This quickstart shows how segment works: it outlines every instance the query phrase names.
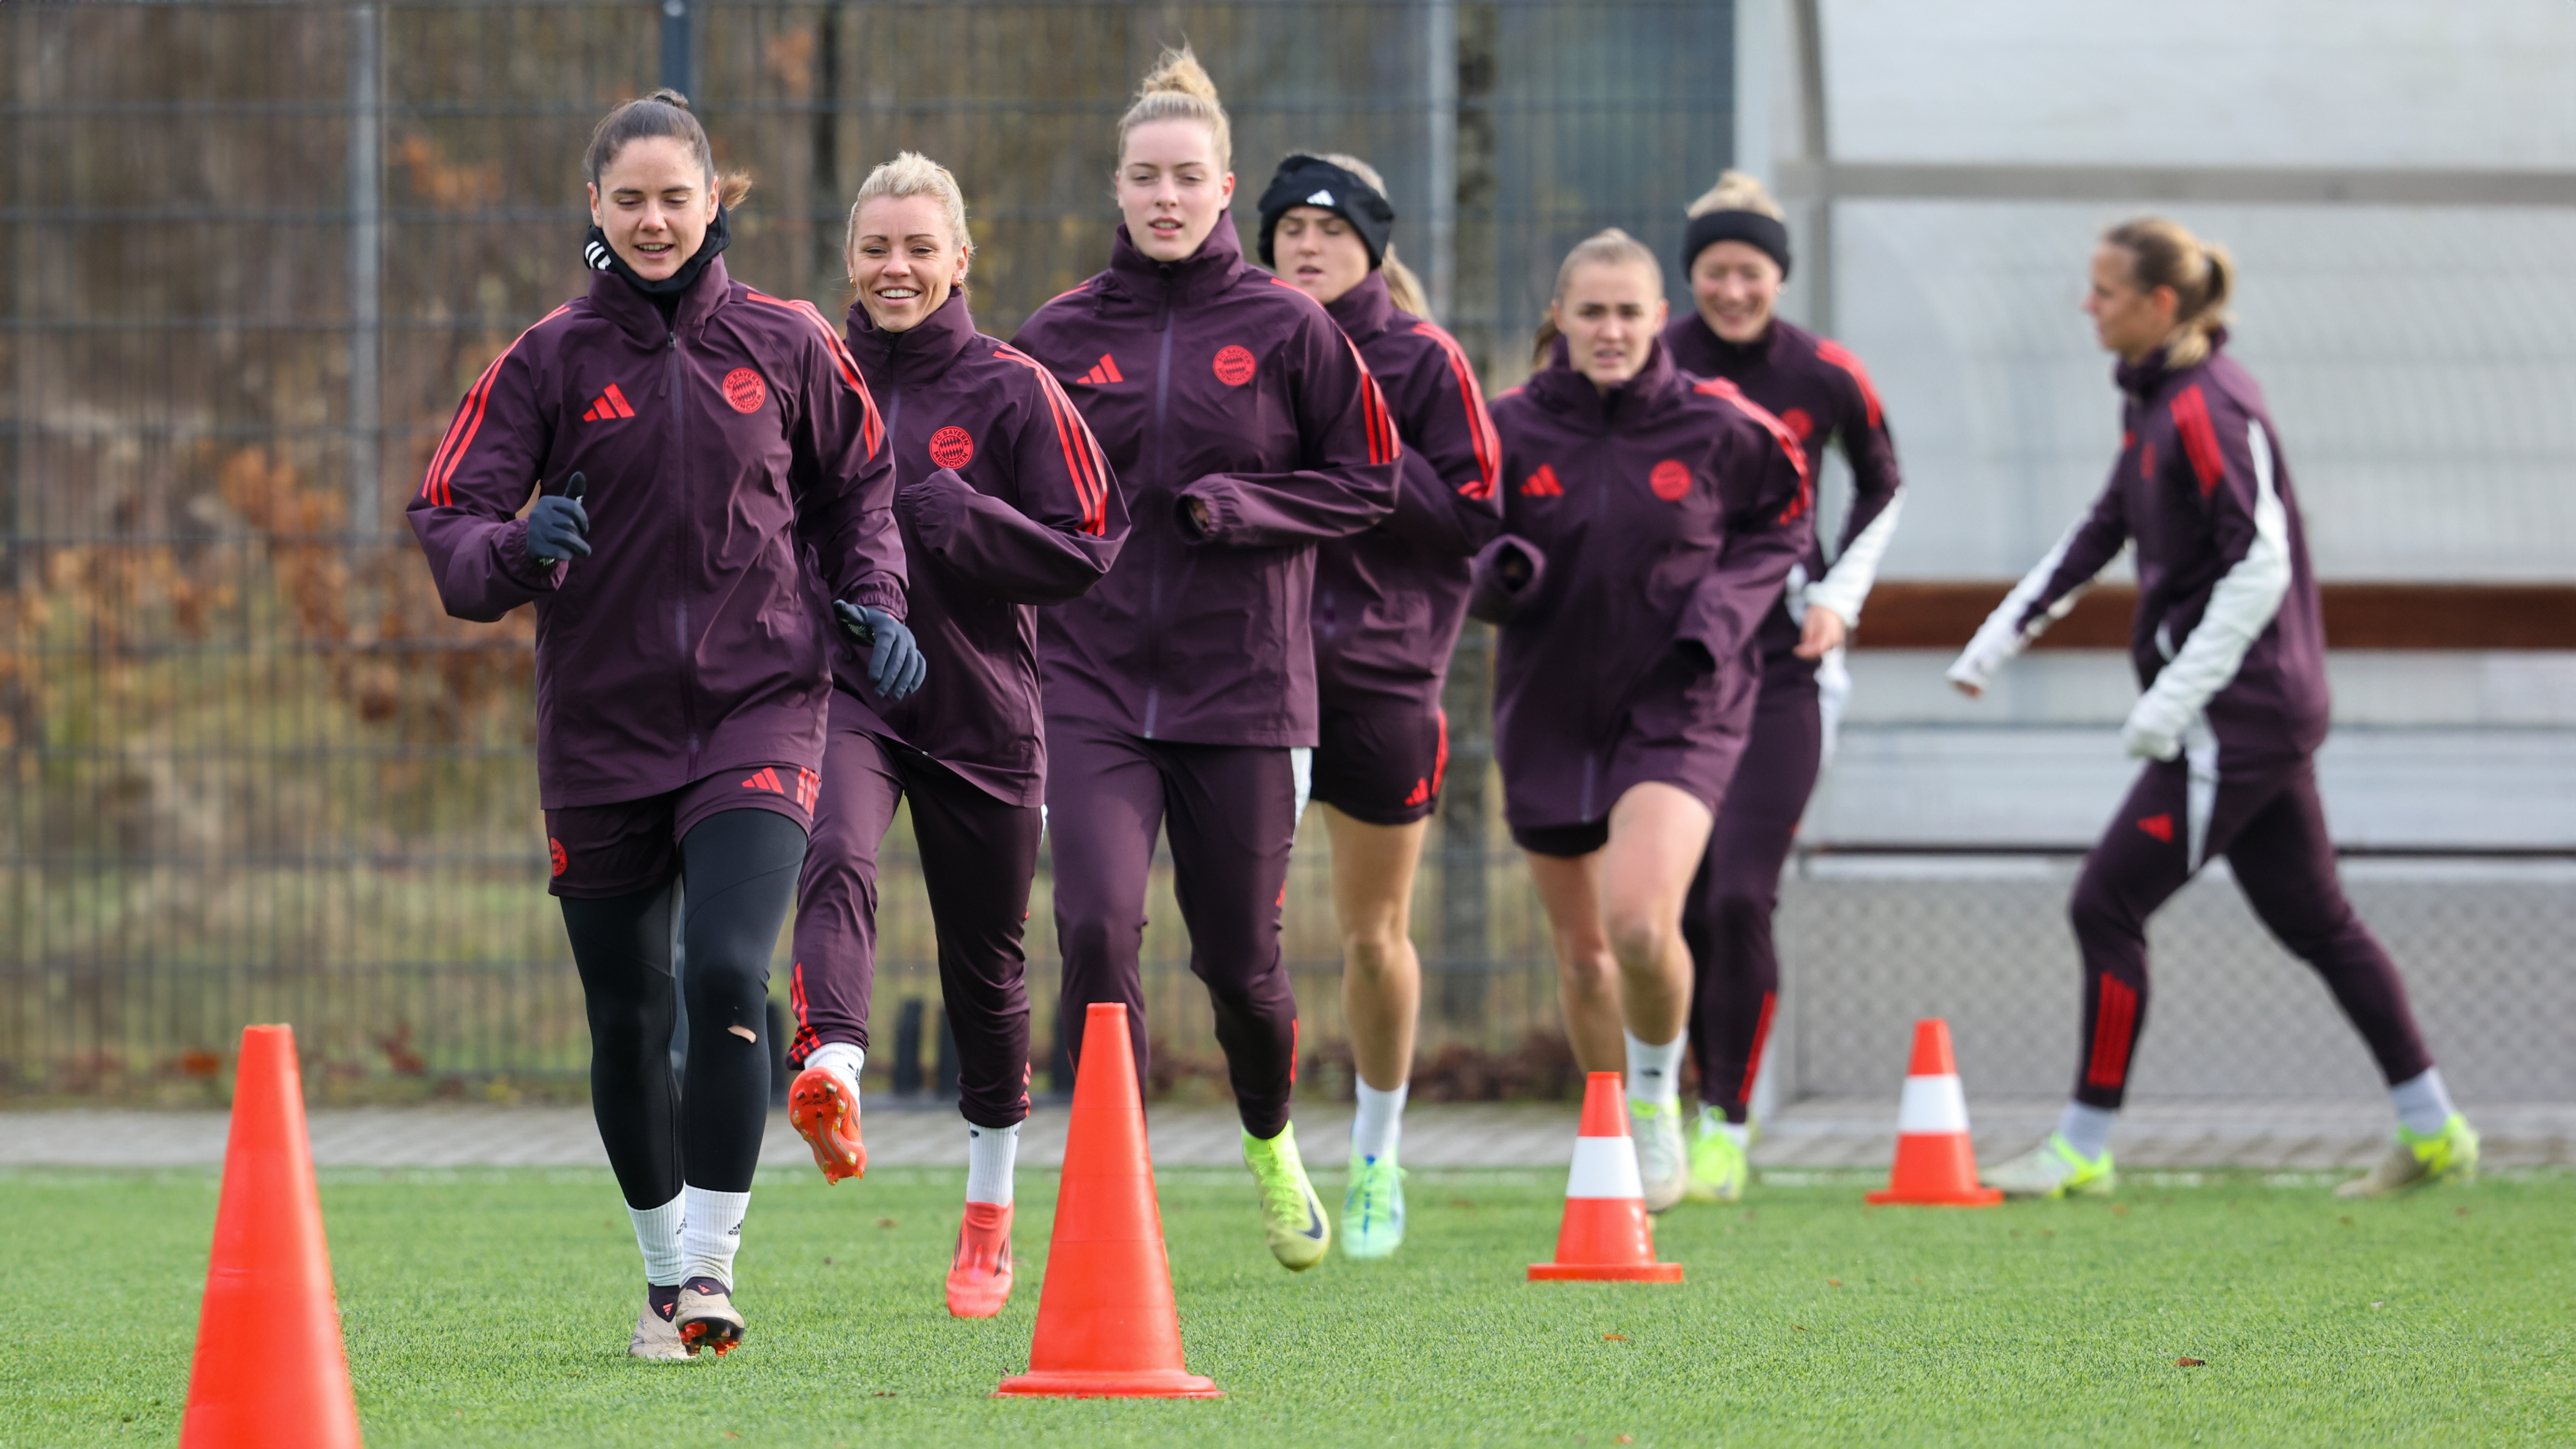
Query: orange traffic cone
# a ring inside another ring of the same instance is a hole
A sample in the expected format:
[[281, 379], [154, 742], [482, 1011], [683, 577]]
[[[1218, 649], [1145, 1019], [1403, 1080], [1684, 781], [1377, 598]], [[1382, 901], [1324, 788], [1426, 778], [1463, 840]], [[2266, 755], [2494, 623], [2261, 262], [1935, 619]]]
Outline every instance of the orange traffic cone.
[[309, 1147], [291, 1026], [248, 1026], [243, 1033], [219, 1204], [180, 1444], [185, 1449], [292, 1444], [327, 1449], [361, 1444]]
[[1614, 1072], [1590, 1072], [1554, 1262], [1528, 1265], [1529, 1281], [1605, 1281], [1680, 1282], [1683, 1278], [1683, 1265], [1657, 1262], [1634, 1147], [1628, 1130], [1622, 1073]]
[[1917, 1021], [1911, 1060], [1901, 1099], [1899, 1131], [1889, 1189], [1865, 1194], [1872, 1204], [1984, 1206], [2001, 1202], [2001, 1191], [1978, 1186], [1965, 1103], [1945, 1020], [1934, 1018]]
[[1220, 1398], [1213, 1381], [1185, 1371], [1125, 1007], [1121, 1002], [1088, 1005], [1084, 1040], [1070, 1113], [1061, 1182], [1027, 1373], [1001, 1382], [996, 1395]]

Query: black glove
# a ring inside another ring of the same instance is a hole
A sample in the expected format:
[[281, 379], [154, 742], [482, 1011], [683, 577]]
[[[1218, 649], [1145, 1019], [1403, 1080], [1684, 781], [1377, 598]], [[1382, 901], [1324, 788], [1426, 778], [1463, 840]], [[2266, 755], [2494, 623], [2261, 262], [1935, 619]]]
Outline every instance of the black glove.
[[557, 562], [591, 555], [592, 549], [586, 539], [590, 524], [582, 502], [586, 489], [585, 475], [577, 472], [570, 476], [563, 494], [542, 496], [528, 515], [527, 539], [530, 556], [540, 567], [551, 567]]
[[872, 650], [868, 681], [888, 701], [900, 700], [917, 690], [926, 678], [927, 664], [910, 630], [901, 622], [880, 608], [855, 606], [845, 601], [835, 601], [833, 607], [836, 618], [857, 643]]

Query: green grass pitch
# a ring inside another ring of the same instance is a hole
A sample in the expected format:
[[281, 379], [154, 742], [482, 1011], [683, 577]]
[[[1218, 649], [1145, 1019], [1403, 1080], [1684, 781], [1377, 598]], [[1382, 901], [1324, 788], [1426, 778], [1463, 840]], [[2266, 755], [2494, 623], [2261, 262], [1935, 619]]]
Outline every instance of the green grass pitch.
[[[994, 1383], [1025, 1367], [1055, 1183], [1049, 1173], [1022, 1174], [1019, 1290], [998, 1320], [953, 1322], [939, 1298], [963, 1174], [895, 1170], [828, 1189], [809, 1171], [763, 1173], [740, 1266], [748, 1345], [722, 1362], [640, 1366], [621, 1357], [639, 1291], [631, 1235], [605, 1172], [326, 1173], [322, 1191], [362, 1421], [370, 1445], [514, 1445], [1269, 1444], [2540, 1443], [2576, 1440], [2576, 1175], [2524, 1175], [2387, 1203], [2336, 1203], [2321, 1180], [2219, 1175], [2134, 1181], [2118, 1201], [1958, 1210], [1864, 1209], [1858, 1180], [1759, 1186], [1739, 1208], [1682, 1208], [1657, 1222], [1661, 1255], [1689, 1268], [1681, 1287], [1526, 1284], [1521, 1268], [1551, 1251], [1562, 1184], [1553, 1174], [1416, 1174], [1409, 1244], [1394, 1261], [1284, 1273], [1261, 1250], [1249, 1183], [1235, 1172], [1166, 1171], [1161, 1195], [1189, 1364], [1229, 1391], [1219, 1402], [994, 1401]], [[175, 1442], [217, 1189], [213, 1173], [20, 1173], [0, 1175], [19, 1304], [0, 1362], [0, 1445]]]

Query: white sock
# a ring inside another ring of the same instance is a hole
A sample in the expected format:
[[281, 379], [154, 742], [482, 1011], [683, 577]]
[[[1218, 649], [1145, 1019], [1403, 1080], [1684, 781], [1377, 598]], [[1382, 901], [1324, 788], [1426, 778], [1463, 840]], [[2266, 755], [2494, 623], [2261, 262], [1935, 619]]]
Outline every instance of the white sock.
[[669, 1202], [652, 1209], [628, 1208], [646, 1268], [648, 1283], [666, 1287], [680, 1284], [683, 1257], [681, 1243], [684, 1195], [676, 1195]]
[[690, 1185], [684, 1187], [685, 1216], [681, 1231], [682, 1277], [713, 1277], [730, 1289], [733, 1283], [733, 1265], [750, 1197], [749, 1192], [719, 1192]]
[[2437, 1135], [2455, 1110], [2438, 1068], [2434, 1067], [2390, 1088], [2390, 1095], [2399, 1122], [2407, 1129], [2421, 1136]]
[[1740, 1149], [1749, 1147], [1750, 1123], [1731, 1123], [1726, 1120], [1722, 1111], [1716, 1107], [1703, 1104], [1698, 1123], [1698, 1130], [1703, 1137], [1712, 1133], [1721, 1133], [1731, 1138]]
[[2070, 1101], [2062, 1113], [2057, 1132], [2074, 1150], [2088, 1160], [2098, 1159], [2107, 1149], [2109, 1137], [2117, 1114], [2115, 1110], [2093, 1107], [2077, 1101]]
[[1626, 1093], [1634, 1101], [1678, 1108], [1679, 1070], [1687, 1042], [1687, 1031], [1679, 1033], [1669, 1042], [1659, 1045], [1648, 1044], [1623, 1028], [1626, 1048]]
[[1009, 1206], [1013, 1201], [1014, 1171], [1022, 1124], [997, 1129], [968, 1123], [969, 1157], [965, 1201]]
[[807, 1069], [826, 1069], [845, 1078], [855, 1094], [860, 1082], [865, 1059], [865, 1050], [852, 1044], [835, 1042], [821, 1045], [808, 1054], [805, 1063]]
[[1409, 1082], [1389, 1091], [1373, 1088], [1363, 1080], [1355, 1080], [1357, 1103], [1351, 1136], [1353, 1154], [1368, 1162], [1394, 1157], [1401, 1135], [1401, 1115], [1409, 1095]]

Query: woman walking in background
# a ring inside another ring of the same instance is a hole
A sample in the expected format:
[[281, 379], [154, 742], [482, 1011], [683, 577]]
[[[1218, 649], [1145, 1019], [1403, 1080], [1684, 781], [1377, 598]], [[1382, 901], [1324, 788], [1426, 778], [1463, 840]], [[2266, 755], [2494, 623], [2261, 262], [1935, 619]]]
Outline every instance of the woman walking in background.
[[1063, 1031], [1078, 1061], [1086, 1005], [1124, 1002], [1140, 1074], [1148, 1058], [1139, 962], [1147, 881], [1158, 826], [1170, 828], [1177, 900], [1192, 942], [1191, 969], [1208, 985], [1273, 1255], [1293, 1270], [1313, 1266], [1329, 1250], [1329, 1224], [1306, 1176], [1288, 1120], [1297, 1038], [1294, 999], [1279, 947], [1286, 872], [1318, 722], [1310, 614], [1317, 542], [1366, 530], [1392, 509], [1400, 447], [1382, 395], [1352, 346], [1312, 298], [1245, 263], [1227, 207], [1234, 191], [1228, 119], [1207, 76], [1187, 49], [1164, 53], [1119, 124], [1115, 196], [1123, 214], [1109, 268], [1039, 309], [1016, 340], [1070, 388], [1126, 488], [1134, 528], [1114, 571], [1085, 597], [1047, 613], [1040, 626]]
[[1677, 1084], [1692, 983], [1679, 925], [1686, 892], [1746, 742], [1760, 688], [1759, 630], [1794, 564], [1813, 544], [1806, 455], [1787, 428], [1724, 381], [1695, 382], [1680, 372], [1659, 335], [1667, 322], [1660, 269], [1645, 247], [1613, 229], [1578, 244], [1561, 265], [1549, 318], [1559, 334], [1548, 366], [1497, 399], [1492, 412], [1504, 446], [1505, 531], [1477, 557], [1471, 611], [1499, 626], [1494, 730], [1509, 822], [1551, 919], [1570, 1038], [1586, 1071], [1623, 1064], [1647, 1205], [1659, 1212], [1681, 1199], [1686, 1171]]
[[1047, 758], [1039, 719], [1035, 607], [1077, 597], [1106, 575], [1128, 528], [1124, 503], [1098, 447], [1056, 380], [1024, 354], [974, 330], [966, 284], [973, 253], [961, 190], [946, 168], [909, 151], [875, 168], [856, 192], [844, 250], [853, 289], [846, 341], [883, 413], [896, 470], [895, 508], [910, 572], [910, 628], [942, 687], [896, 700], [871, 699], [854, 652], [840, 656], [813, 838], [800, 882], [791, 1001], [798, 1024], [788, 1060], [803, 1067], [790, 1092], [790, 1115], [829, 1181], [864, 1173], [859, 1096], [875, 967], [878, 851], [898, 804], [907, 798], [938, 941], [940, 984], [958, 1051], [960, 1106], [969, 1126], [966, 1208], [945, 1291], [951, 1313], [978, 1318], [998, 1312], [1010, 1293], [1013, 1170], [1020, 1125], [1027, 1115], [1028, 1019], [1022, 939], [1041, 835]]
[[2109, 1192], [2117, 1182], [2109, 1142], [2147, 1010], [2146, 920], [2214, 856], [2225, 856], [2250, 906], [2280, 941], [2317, 971], [2370, 1049], [2389, 1085], [2399, 1141], [2371, 1173], [2338, 1189], [2339, 1196], [2367, 1196], [2475, 1172], [2480, 1139], [2454, 1107], [2420, 1035], [2396, 967], [2344, 899], [2315, 781], [2313, 757], [2330, 728], [2319, 599], [2287, 466], [2256, 381], [2225, 352], [2233, 267], [2226, 253], [2166, 219], [2145, 217], [2111, 229], [2095, 250], [2086, 305], [2102, 347], [2118, 355], [2124, 441], [2100, 498], [1994, 611], [1948, 673], [1960, 690], [1977, 697], [1998, 669], [2068, 610], [2094, 577], [2133, 541], [2139, 588], [2130, 651], [2143, 691], [2121, 732], [2128, 754], [2145, 762], [2133, 790], [2085, 861], [2070, 907], [2085, 974], [2083, 1041], [2074, 1093], [2057, 1129], [2037, 1149], [1984, 1172], [1984, 1181], [2017, 1197]]
[[[584, 157], [592, 212], [590, 290], [526, 331], [475, 381], [408, 511], [449, 613], [481, 622], [536, 605], [537, 760], [552, 866], [591, 1027], [593, 1108], [645, 1257], [648, 1292], [629, 1350], [640, 1358], [675, 1359], [740, 1341], [732, 1271], [769, 1104], [768, 966], [805, 852], [831, 681], [818, 589], [874, 638], [869, 686], [891, 697], [919, 685], [921, 665], [903, 623], [905, 574], [880, 423], [864, 384], [819, 313], [733, 283], [721, 260], [727, 220], [707, 138], [679, 93], [665, 90], [610, 112]], [[686, 1102], [671, 1075], [673, 913], [688, 951]]]
[[1780, 976], [1772, 931], [1780, 873], [1825, 758], [1849, 683], [1841, 655], [1894, 530], [1902, 503], [1895, 450], [1878, 395], [1860, 361], [1837, 343], [1778, 318], [1774, 312], [1793, 259], [1781, 210], [1755, 179], [1730, 170], [1690, 207], [1682, 258], [1695, 309], [1669, 323], [1662, 335], [1678, 366], [1693, 376], [1724, 379], [1780, 420], [1817, 463], [1827, 442], [1838, 442], [1853, 472], [1853, 495], [1830, 568], [1819, 537], [1790, 571], [1784, 595], [1758, 625], [1761, 683], [1749, 737], [1686, 904], [1682, 928], [1696, 968], [1690, 1032], [1700, 1068], [1701, 1109], [1691, 1132], [1686, 1197], [1706, 1201], [1736, 1201], [1747, 1182], [1748, 1108], [1774, 1009]]
[[1429, 320], [1417, 280], [1396, 257], [1390, 237], [1395, 217], [1378, 173], [1357, 157], [1297, 155], [1282, 161], [1260, 202], [1260, 260], [1320, 303], [1353, 342], [1387, 397], [1404, 455], [1395, 510], [1378, 527], [1318, 545], [1312, 623], [1321, 721], [1311, 785], [1330, 837], [1334, 904], [1343, 943], [1345, 1012], [1352, 1033], [1357, 1099], [1341, 1241], [1348, 1257], [1388, 1257], [1402, 1241], [1405, 1216], [1397, 1148], [1419, 1013], [1420, 965], [1409, 936], [1410, 892], [1447, 758], [1447, 723], [1440, 704], [1447, 663], [1463, 622], [1471, 556], [1500, 528], [1499, 444], [1472, 369], [1458, 344]]

